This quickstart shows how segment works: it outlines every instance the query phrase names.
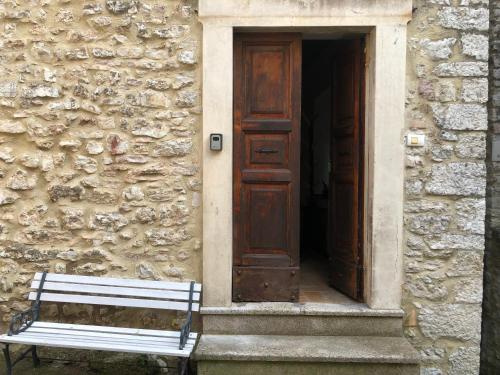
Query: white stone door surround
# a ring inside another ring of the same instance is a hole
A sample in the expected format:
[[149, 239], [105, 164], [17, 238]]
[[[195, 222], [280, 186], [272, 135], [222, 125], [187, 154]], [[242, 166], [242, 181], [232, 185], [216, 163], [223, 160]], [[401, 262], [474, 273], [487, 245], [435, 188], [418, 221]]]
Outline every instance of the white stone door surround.
[[[402, 266], [404, 158], [403, 135], [405, 117], [406, 29], [412, 13], [412, 0], [199, 0], [199, 14], [203, 27], [203, 274], [204, 291], [203, 302], [205, 307], [230, 307], [232, 303], [232, 236], [233, 224], [232, 192], [233, 72], [233, 36], [235, 29], [303, 31], [321, 30], [333, 32], [342, 28], [362, 30], [367, 33], [366, 145], [365, 265], [366, 269], [365, 300], [369, 307], [376, 309], [400, 309], [402, 274]], [[215, 152], [209, 149], [209, 137], [210, 133], [222, 133], [224, 138], [223, 151]]]

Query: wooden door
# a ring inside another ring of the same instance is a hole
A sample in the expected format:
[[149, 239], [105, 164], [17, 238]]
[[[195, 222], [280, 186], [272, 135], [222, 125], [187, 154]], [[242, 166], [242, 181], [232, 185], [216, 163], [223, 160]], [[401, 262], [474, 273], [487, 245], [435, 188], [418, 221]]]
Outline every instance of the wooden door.
[[234, 75], [234, 164], [233, 177], [234, 181], [233, 202], [234, 207], [233, 248], [233, 301], [294, 301], [298, 300], [299, 286], [300, 133], [301, 63], [301, 34], [284, 33], [280, 34], [235, 34]]
[[333, 70], [332, 141], [332, 159], [330, 199], [330, 277], [332, 286], [356, 300], [363, 300], [363, 187], [363, 145], [364, 81], [364, 44], [362, 40], [339, 42], [335, 53]]

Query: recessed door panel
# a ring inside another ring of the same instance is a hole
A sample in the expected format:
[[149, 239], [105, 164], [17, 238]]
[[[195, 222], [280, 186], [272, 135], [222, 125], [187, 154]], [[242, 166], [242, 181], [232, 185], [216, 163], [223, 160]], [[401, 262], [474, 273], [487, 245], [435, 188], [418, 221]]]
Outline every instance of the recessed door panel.
[[288, 221], [285, 219], [288, 217], [289, 197], [289, 187], [286, 185], [256, 185], [248, 184], [245, 188], [247, 192], [244, 204], [248, 213], [248, 246], [245, 252], [254, 253], [282, 253], [287, 254], [288, 246]]
[[273, 42], [267, 45], [260, 43], [253, 45], [247, 42], [244, 48], [245, 58], [245, 95], [246, 117], [289, 118], [290, 92], [290, 45], [287, 41], [286, 43]]
[[245, 164], [246, 168], [288, 168], [288, 161], [289, 147], [288, 134], [248, 134], [246, 137], [245, 147], [246, 151], [246, 160]]

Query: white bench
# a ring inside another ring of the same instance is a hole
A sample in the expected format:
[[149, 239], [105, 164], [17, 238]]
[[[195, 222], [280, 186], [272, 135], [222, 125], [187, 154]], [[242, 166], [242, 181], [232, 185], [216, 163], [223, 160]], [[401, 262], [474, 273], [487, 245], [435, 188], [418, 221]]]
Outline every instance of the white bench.
[[[8, 333], [0, 336], [0, 343], [4, 344], [4, 353], [7, 370], [7, 375], [11, 375], [14, 365], [31, 353], [35, 368], [40, 362], [35, 349], [40, 346], [163, 355], [179, 357], [179, 372], [184, 375], [188, 369], [188, 360], [196, 342], [197, 334], [191, 332], [192, 312], [199, 311], [201, 285], [194, 282], [171, 282], [70, 275], [47, 273], [36, 273], [31, 285], [33, 291], [29, 293], [29, 300], [33, 301], [31, 308], [14, 316], [11, 321]], [[52, 302], [115, 306], [185, 311], [187, 315], [180, 331], [170, 331], [59, 323], [39, 321], [41, 302]], [[20, 344], [31, 345], [16, 361], [11, 360], [9, 344]]]

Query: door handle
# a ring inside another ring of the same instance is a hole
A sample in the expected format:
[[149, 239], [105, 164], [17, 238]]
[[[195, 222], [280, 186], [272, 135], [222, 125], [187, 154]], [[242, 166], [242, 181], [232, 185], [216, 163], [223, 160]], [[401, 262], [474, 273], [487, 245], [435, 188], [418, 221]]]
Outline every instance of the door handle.
[[278, 153], [280, 151], [273, 149], [265, 148], [261, 148], [263, 149], [256, 150], [257, 153], [270, 154]]

